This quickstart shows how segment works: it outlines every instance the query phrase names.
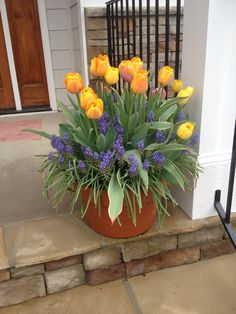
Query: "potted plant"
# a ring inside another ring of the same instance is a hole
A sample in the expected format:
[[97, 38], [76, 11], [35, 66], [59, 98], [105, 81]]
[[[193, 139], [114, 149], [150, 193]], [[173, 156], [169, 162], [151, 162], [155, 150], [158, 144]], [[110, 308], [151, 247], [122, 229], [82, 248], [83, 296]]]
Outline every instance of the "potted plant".
[[[170, 185], [177, 185], [184, 190], [192, 188], [192, 183], [198, 176], [199, 167], [195, 153], [191, 147], [197, 142], [197, 136], [195, 132], [195, 125], [184, 112], [183, 108], [192, 96], [194, 91], [193, 87], [184, 88], [181, 80], [173, 80], [172, 90], [177, 96], [166, 100], [166, 88], [172, 79], [174, 74], [173, 69], [168, 66], [161, 69], [158, 76], [159, 87], [155, 90], [148, 85], [149, 73], [143, 69], [143, 63], [139, 57], [122, 61], [118, 68], [111, 67], [107, 56], [100, 55], [96, 58], [92, 59], [90, 71], [95, 77], [100, 77], [97, 93], [90, 87], [85, 87], [81, 76], [76, 73], [68, 73], [64, 80], [68, 93], [68, 98], [73, 110], [68, 109], [66, 105], [59, 101], [58, 103], [68, 122], [59, 125], [59, 135], [52, 135], [42, 131], [27, 129], [50, 139], [53, 150], [44, 160], [40, 169], [41, 174], [47, 170], [44, 185], [43, 193], [48, 196], [51, 189], [56, 186], [54, 194], [54, 200], [56, 205], [61, 202], [67, 190], [74, 191], [70, 209], [80, 206], [81, 215], [94, 230], [107, 236], [120, 238], [133, 236], [143, 233], [153, 224], [157, 212], [160, 225], [168, 211], [168, 201], [177, 204], [170, 190]], [[117, 83], [119, 79], [123, 79], [123, 87], [120, 94], [112, 85]]]

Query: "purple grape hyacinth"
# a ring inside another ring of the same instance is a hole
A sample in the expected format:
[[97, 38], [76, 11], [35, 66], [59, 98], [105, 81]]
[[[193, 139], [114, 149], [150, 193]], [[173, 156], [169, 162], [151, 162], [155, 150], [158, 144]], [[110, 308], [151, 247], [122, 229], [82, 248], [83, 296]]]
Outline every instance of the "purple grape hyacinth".
[[84, 161], [82, 160], [78, 160], [78, 166], [77, 166], [80, 171], [83, 172], [86, 170], [86, 165]]
[[147, 122], [153, 122], [155, 119], [155, 115], [153, 111], [149, 111], [151, 112], [148, 112], [147, 117]]
[[137, 149], [142, 152], [143, 150], [144, 152], [144, 140], [141, 140], [137, 142]]
[[181, 122], [181, 121], [185, 120], [186, 116], [184, 112], [182, 111], [180, 111], [177, 116], [177, 122]]
[[100, 171], [103, 172], [107, 170], [111, 164], [112, 160], [113, 160], [113, 156], [112, 152], [108, 150], [107, 152], [103, 154], [103, 158], [102, 161], [99, 166]]
[[164, 143], [166, 139], [165, 135], [164, 135], [163, 131], [159, 130], [157, 130], [156, 135], [156, 142], [159, 143]]
[[64, 164], [65, 160], [63, 156], [61, 155], [59, 155], [58, 158], [58, 163], [60, 164]]
[[199, 135], [196, 133], [195, 132], [192, 136], [191, 140], [191, 144], [194, 145], [196, 145], [198, 143], [199, 139]]
[[154, 163], [155, 164], [159, 166], [162, 166], [165, 162], [166, 159], [165, 156], [160, 153], [160, 152], [157, 151], [152, 154], [152, 159]]
[[100, 119], [98, 119], [98, 124], [100, 132], [105, 135], [107, 132], [110, 122], [109, 116], [107, 112], [104, 112]]
[[63, 139], [64, 142], [69, 142], [71, 139], [70, 135], [66, 133], [67, 134], [64, 134], [62, 139]]
[[130, 166], [129, 171], [130, 176], [135, 176], [137, 175], [138, 165], [138, 161], [136, 160], [134, 155], [132, 154], [131, 153], [128, 157], [128, 161], [130, 162]]
[[49, 152], [48, 155], [48, 159], [53, 160], [54, 159], [54, 155], [53, 152]]
[[145, 159], [143, 163], [143, 169], [147, 171], [148, 171], [149, 167], [150, 167], [150, 163], [148, 159]]

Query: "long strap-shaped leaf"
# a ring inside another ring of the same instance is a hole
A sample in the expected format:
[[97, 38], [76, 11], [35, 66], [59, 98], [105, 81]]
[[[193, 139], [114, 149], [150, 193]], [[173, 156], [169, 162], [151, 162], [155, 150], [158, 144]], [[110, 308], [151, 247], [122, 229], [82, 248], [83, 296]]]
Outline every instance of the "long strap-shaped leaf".
[[26, 128], [21, 131], [33, 133], [49, 139], [51, 139], [51, 136], [53, 136], [48, 133], [43, 131], [37, 130], [30, 128]]
[[109, 204], [108, 213], [112, 223], [113, 223], [118, 216], [119, 216], [122, 211], [123, 205], [124, 193], [122, 188], [118, 181], [116, 172], [114, 171], [111, 178], [108, 186], [108, 190]]

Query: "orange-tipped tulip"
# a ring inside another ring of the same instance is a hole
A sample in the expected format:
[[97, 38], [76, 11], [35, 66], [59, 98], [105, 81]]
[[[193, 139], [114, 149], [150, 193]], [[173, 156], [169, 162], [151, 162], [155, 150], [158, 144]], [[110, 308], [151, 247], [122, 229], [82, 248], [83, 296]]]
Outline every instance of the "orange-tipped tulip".
[[106, 72], [110, 66], [109, 60], [107, 55], [99, 55], [99, 56], [92, 59], [91, 62], [90, 70], [91, 74], [92, 74], [97, 77], [102, 76], [104, 76]]
[[98, 98], [96, 94], [94, 92], [92, 88], [88, 87], [87, 87], [83, 89], [80, 94], [80, 103], [81, 109], [82, 107], [85, 111], [86, 109], [86, 108], [89, 102]]
[[158, 77], [158, 82], [163, 86], [167, 86], [174, 75], [174, 71], [173, 68], [169, 67], [170, 66], [167, 66], [163, 67], [163, 68], [159, 70]]
[[112, 85], [117, 83], [119, 79], [119, 75], [118, 68], [112, 67], [110, 67], [106, 72], [104, 76], [105, 79], [108, 84]]
[[145, 93], [147, 91], [148, 87], [148, 72], [145, 70], [139, 70], [135, 75], [132, 81], [131, 82], [131, 89], [134, 93], [141, 94]]
[[173, 82], [171, 87], [174, 92], [177, 93], [183, 88], [183, 82], [182, 80], [178, 80], [176, 78]]
[[97, 99], [91, 100], [87, 105], [85, 113], [88, 118], [91, 119], [95, 120], [100, 118], [102, 116], [104, 108], [102, 99], [98, 98]]
[[143, 61], [138, 57], [133, 57], [131, 60], [131, 62], [133, 66], [135, 72], [136, 72], [143, 69]]
[[81, 74], [71, 72], [69, 73], [68, 73], [64, 79], [64, 83], [66, 88], [69, 93], [76, 94], [80, 92], [83, 89], [84, 85], [82, 78], [80, 75]]
[[130, 83], [132, 81], [134, 74], [135, 70], [133, 65], [131, 61], [129, 60], [123, 60], [119, 65], [118, 70], [119, 68], [119, 72], [124, 79], [126, 81]]
[[193, 123], [190, 122], [186, 122], [186, 123], [181, 124], [177, 130], [177, 135], [180, 139], [185, 140], [189, 139], [192, 136], [194, 128], [195, 127]]

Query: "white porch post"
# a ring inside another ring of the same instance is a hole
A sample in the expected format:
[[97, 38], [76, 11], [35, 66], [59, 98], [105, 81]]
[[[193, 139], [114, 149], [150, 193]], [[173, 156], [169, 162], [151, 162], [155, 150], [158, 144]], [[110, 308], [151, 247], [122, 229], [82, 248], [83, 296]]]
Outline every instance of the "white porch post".
[[[233, 134], [234, 122], [236, 114], [236, 60], [235, 56], [236, 52], [236, 20], [235, 16], [236, 8], [236, 0], [230, 0], [224, 1], [220, 0], [187, 0], [184, 5], [183, 61], [182, 76], [185, 84], [195, 86], [196, 93], [186, 109], [190, 112], [191, 118], [197, 122], [200, 137], [199, 148], [199, 161], [204, 168], [203, 172], [200, 176], [196, 189], [191, 193], [186, 194], [178, 190], [174, 191], [180, 205], [186, 212], [193, 219], [211, 216], [216, 214], [213, 204], [214, 196], [214, 192], [217, 188], [222, 190], [222, 204], [225, 206], [228, 185], [228, 180]], [[235, 186], [234, 200], [232, 210], [236, 211], [236, 188]]]

